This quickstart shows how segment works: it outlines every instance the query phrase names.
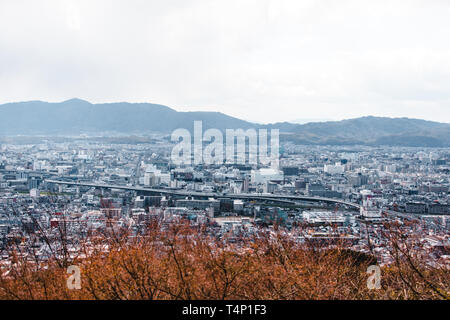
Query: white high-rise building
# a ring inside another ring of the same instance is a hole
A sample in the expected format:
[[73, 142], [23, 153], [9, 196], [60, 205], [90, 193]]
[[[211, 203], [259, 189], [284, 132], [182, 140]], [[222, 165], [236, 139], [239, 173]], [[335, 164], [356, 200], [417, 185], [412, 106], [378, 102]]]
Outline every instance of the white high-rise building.
[[343, 174], [345, 170], [345, 166], [338, 163], [334, 164], [336, 165], [324, 165], [324, 171], [325, 173], [334, 174]]
[[381, 218], [381, 210], [377, 208], [374, 204], [374, 202], [372, 197], [372, 193], [368, 190], [361, 190], [361, 194], [363, 199], [363, 203], [360, 209], [360, 213], [362, 217], [369, 219], [376, 219]]
[[276, 181], [281, 181], [284, 179], [283, 172], [277, 169], [271, 168], [262, 168], [258, 170], [252, 170], [251, 173], [251, 182], [254, 184], [267, 183], [265, 182], [273, 180]]

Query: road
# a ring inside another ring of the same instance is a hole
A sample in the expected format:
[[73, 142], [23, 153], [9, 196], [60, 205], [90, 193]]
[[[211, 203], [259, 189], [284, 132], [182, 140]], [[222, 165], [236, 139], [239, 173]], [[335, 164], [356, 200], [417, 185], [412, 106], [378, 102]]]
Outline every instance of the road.
[[257, 194], [244, 193], [234, 194], [226, 194], [210, 193], [164, 189], [117, 185], [93, 183], [77, 182], [72, 182], [56, 180], [46, 180], [47, 183], [52, 184], [75, 186], [80, 186], [98, 188], [110, 189], [127, 190], [148, 193], [152, 193], [164, 195], [172, 195], [185, 197], [204, 198], [222, 198], [248, 200], [280, 200], [303, 201], [325, 202], [328, 203], [344, 205], [356, 209], [360, 210], [360, 205], [355, 203], [347, 202], [342, 200], [322, 197], [298, 196], [291, 195]]

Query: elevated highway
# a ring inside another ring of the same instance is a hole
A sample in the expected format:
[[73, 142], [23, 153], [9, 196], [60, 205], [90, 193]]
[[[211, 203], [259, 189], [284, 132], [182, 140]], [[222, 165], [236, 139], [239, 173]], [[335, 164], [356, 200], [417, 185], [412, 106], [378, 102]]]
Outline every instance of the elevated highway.
[[231, 194], [209, 193], [179, 190], [155, 188], [146, 188], [142, 187], [117, 185], [94, 183], [80, 182], [73, 182], [47, 179], [45, 181], [49, 184], [88, 187], [104, 189], [112, 189], [133, 191], [150, 194], [166, 195], [170, 195], [183, 197], [204, 198], [222, 198], [246, 200], [261, 200], [265, 201], [270, 200], [285, 200], [279, 202], [291, 203], [295, 203], [295, 201], [303, 201], [322, 202], [347, 206], [351, 208], [359, 210], [360, 206], [359, 204], [348, 202], [342, 200], [330, 198], [305, 196], [269, 194], [254, 194], [247, 193]]

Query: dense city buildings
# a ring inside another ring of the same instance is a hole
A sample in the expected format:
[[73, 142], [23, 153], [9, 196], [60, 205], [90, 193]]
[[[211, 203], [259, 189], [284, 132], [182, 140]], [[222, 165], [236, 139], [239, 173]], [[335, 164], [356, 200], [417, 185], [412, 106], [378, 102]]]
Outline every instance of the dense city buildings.
[[[117, 229], [124, 228], [137, 235], [153, 220], [163, 221], [162, 227], [184, 219], [194, 225], [205, 226], [209, 233], [217, 238], [236, 243], [262, 229], [283, 228], [297, 242], [314, 241], [332, 247], [340, 239], [352, 250], [375, 253], [380, 265], [391, 263], [382, 233], [383, 222], [417, 220], [421, 226], [419, 235], [435, 259], [449, 263], [450, 202], [449, 198], [450, 176], [449, 149], [426, 148], [347, 146], [307, 146], [283, 143], [278, 168], [247, 164], [223, 164], [176, 166], [171, 162], [170, 155], [173, 146], [164, 135], [154, 135], [151, 142], [112, 143], [103, 138], [47, 139], [38, 144], [13, 143], [0, 145], [0, 238], [1, 258], [4, 263], [10, 259], [8, 248], [14, 244], [30, 245], [36, 234], [44, 232], [51, 237], [56, 237], [57, 230], [63, 225], [73, 238], [84, 235], [91, 230]], [[45, 260], [49, 253], [49, 245], [44, 241], [33, 242], [41, 259]]]

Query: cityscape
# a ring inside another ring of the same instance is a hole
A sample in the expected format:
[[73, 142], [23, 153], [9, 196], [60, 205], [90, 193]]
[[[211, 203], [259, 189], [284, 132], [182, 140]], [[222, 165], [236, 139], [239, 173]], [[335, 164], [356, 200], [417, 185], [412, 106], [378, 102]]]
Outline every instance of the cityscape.
[[[0, 0], [0, 128], [0, 301], [39, 302], [28, 308], [10, 307], [38, 314], [37, 306], [53, 308], [40, 301], [79, 302], [102, 307], [92, 301], [116, 301], [103, 307], [132, 313], [141, 305], [149, 316], [160, 310], [167, 319], [285, 318], [282, 313], [302, 314], [308, 305], [320, 317], [324, 311], [359, 315], [386, 309], [370, 307], [358, 314], [348, 301], [393, 300], [445, 302], [450, 299], [450, 46], [450, 2], [437, 0], [392, 1], [230, 0], [111, 1], [103, 0]], [[71, 310], [86, 311], [68, 304], [61, 316]]]
[[[428, 264], [447, 270], [450, 266], [449, 243], [449, 150], [445, 148], [383, 147], [353, 146], [302, 146], [289, 142], [281, 143], [277, 166], [241, 164], [173, 165], [171, 158], [174, 145], [165, 134], [157, 134], [150, 137], [151, 143], [111, 142], [104, 138], [47, 138], [38, 143], [3, 143], [0, 148], [0, 225], [1, 265], [11, 265], [11, 248], [18, 248], [25, 258], [42, 262], [67, 254], [75, 260], [81, 250], [80, 239], [93, 232], [126, 230], [129, 238], [143, 235], [158, 221], [158, 228], [165, 230], [183, 221], [188, 222], [191, 228], [201, 228], [207, 237], [239, 247], [246, 247], [248, 239], [261, 236], [261, 230], [274, 234], [281, 229], [284, 235], [299, 245], [314, 245], [324, 250], [340, 247], [372, 256], [380, 267], [396, 264], [389, 237], [385, 232], [387, 224], [395, 222], [402, 225], [402, 232], [421, 243]], [[63, 229], [72, 247], [65, 253], [59, 241]]]

